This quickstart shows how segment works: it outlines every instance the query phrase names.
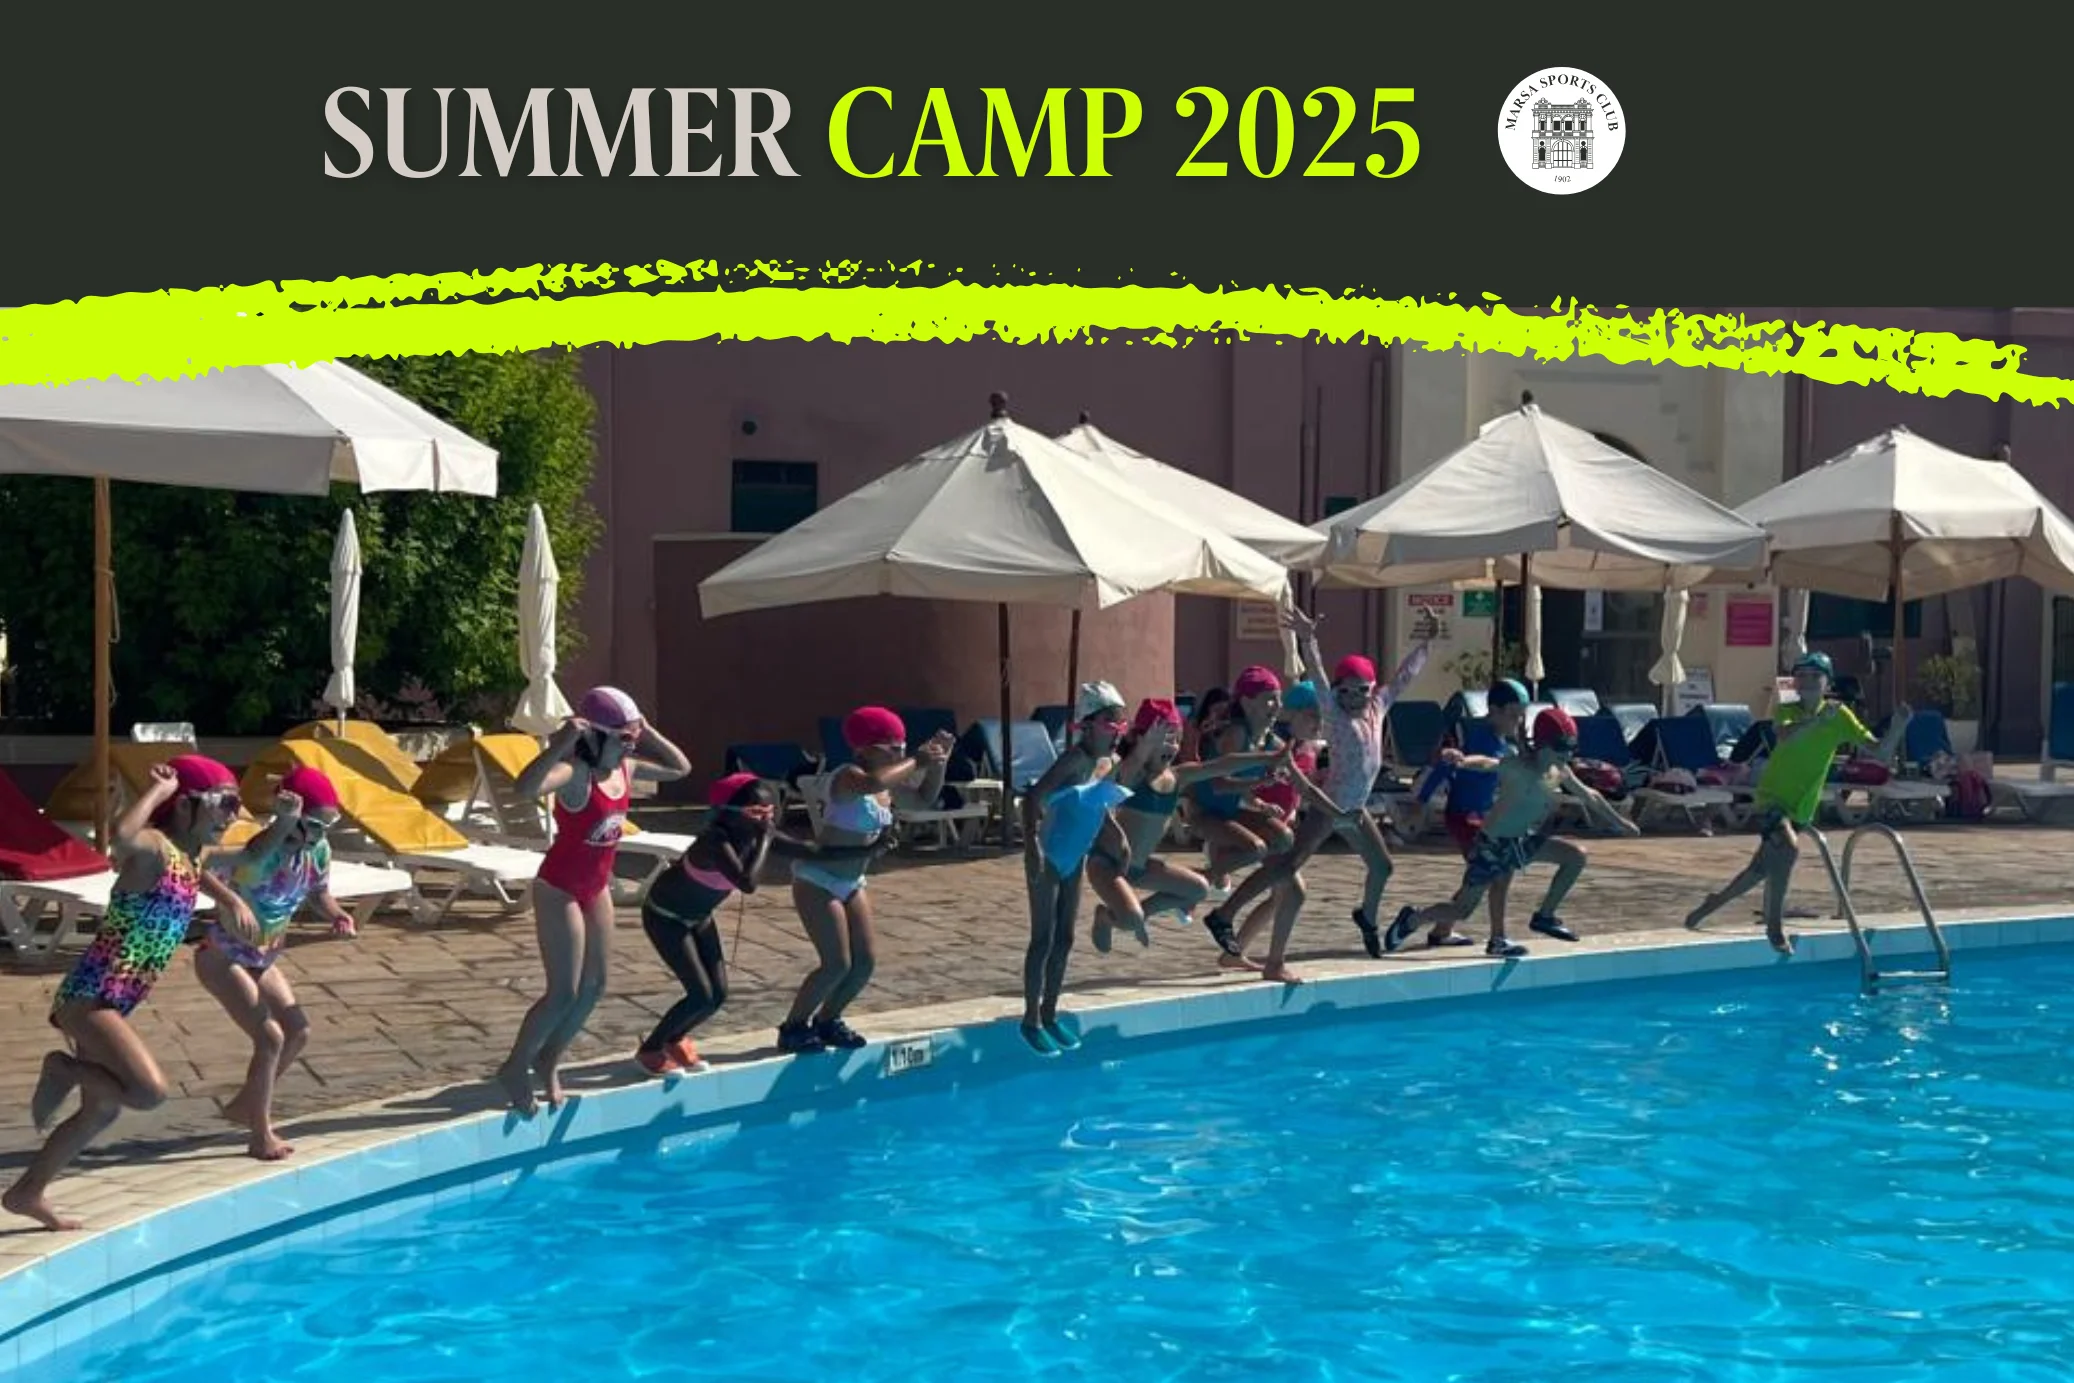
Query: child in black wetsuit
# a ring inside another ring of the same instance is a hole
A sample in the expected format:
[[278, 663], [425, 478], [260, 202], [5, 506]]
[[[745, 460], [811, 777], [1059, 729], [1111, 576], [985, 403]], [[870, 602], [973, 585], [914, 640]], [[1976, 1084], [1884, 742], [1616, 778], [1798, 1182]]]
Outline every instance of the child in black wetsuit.
[[714, 914], [732, 893], [755, 893], [759, 869], [772, 851], [791, 857], [834, 857], [878, 854], [883, 845], [850, 848], [822, 847], [784, 835], [776, 829], [776, 798], [771, 788], [751, 774], [738, 773], [716, 780], [707, 794], [715, 815], [677, 864], [655, 879], [642, 903], [642, 922], [647, 938], [684, 987], [686, 995], [665, 1014], [637, 1052], [637, 1061], [650, 1073], [660, 1075], [707, 1068], [689, 1034], [718, 1011], [728, 998], [725, 955]]

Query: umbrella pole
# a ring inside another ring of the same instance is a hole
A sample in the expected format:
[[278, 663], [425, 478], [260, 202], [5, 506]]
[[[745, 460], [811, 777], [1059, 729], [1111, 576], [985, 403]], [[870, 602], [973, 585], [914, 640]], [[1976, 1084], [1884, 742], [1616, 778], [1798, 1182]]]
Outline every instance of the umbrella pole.
[[1522, 659], [1521, 678], [1527, 685], [1530, 698], [1538, 698], [1538, 684], [1531, 678], [1530, 666], [1535, 648], [1538, 644], [1539, 622], [1533, 607], [1533, 592], [1531, 570], [1531, 555], [1523, 553], [1521, 557], [1522, 641]]
[[1065, 701], [1070, 716], [1078, 697], [1082, 615], [1081, 611], [1077, 606], [1071, 611], [1067, 673], [1067, 685]]
[[1005, 851], [1013, 847], [1011, 825], [1014, 815], [1013, 749], [1012, 739], [1010, 639], [1010, 617], [1008, 604], [1002, 602], [998, 607], [998, 651], [1000, 680], [999, 705], [1002, 758], [1000, 766], [1002, 786], [1000, 795], [1001, 809], [1000, 827], [1002, 847]]
[[1899, 710], [1905, 685], [1905, 603], [1903, 586], [1901, 524], [1900, 515], [1896, 513], [1890, 517], [1890, 566], [1889, 570], [1893, 633], [1890, 666], [1890, 716]]
[[93, 756], [95, 792], [95, 844], [104, 852], [111, 852], [111, 763], [110, 738], [112, 598], [112, 506], [110, 481], [105, 477], [94, 477], [94, 577]]

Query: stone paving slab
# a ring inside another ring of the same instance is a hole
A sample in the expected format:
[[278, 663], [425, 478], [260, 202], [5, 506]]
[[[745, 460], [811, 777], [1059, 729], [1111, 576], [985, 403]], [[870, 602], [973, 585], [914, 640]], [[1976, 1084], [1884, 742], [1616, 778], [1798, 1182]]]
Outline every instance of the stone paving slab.
[[[502, 917], [490, 903], [464, 903], [438, 930], [413, 926], [399, 914], [377, 917], [354, 943], [299, 931], [282, 962], [313, 1022], [308, 1054], [282, 1082], [277, 1105], [286, 1137], [327, 1128], [326, 1113], [419, 1090], [447, 1088], [427, 1112], [450, 1113], [485, 1107], [485, 1081], [541, 984], [530, 916]], [[881, 953], [876, 978], [851, 1015], [867, 1034], [874, 1018], [968, 1000], [998, 1013], [1000, 997], [1017, 995], [1026, 927], [1020, 861], [984, 848], [971, 855], [896, 857], [882, 862], [872, 888]], [[129, 1114], [82, 1160], [81, 1169], [184, 1149], [235, 1156], [244, 1136], [221, 1120], [221, 1104], [240, 1084], [250, 1047], [197, 982], [184, 955], [135, 1019], [173, 1084], [172, 1098], [150, 1114]], [[1941, 909], [2031, 910], [2074, 901], [2074, 830], [2056, 825], [1936, 825], [1907, 832], [1930, 899]], [[1752, 836], [1591, 839], [1592, 866], [1564, 912], [1576, 928], [1601, 935], [1664, 928], [1747, 861]], [[763, 1050], [813, 956], [782, 884], [728, 905], [721, 923], [732, 956], [732, 999], [702, 1035], [715, 1052]], [[572, 1065], [598, 1065], [582, 1081], [629, 1077], [631, 1050], [678, 991], [642, 936], [635, 909], [620, 910], [608, 993], [570, 1055]], [[25, 1110], [40, 1056], [55, 1036], [44, 1018], [61, 969], [0, 972], [0, 1167], [19, 1167], [36, 1144]], [[1073, 989], [1090, 993], [1130, 986], [1226, 982], [1203, 930], [1156, 923], [1149, 951], [1122, 935], [1106, 957], [1081, 938], [1073, 959]], [[1311, 899], [1292, 952], [1296, 962], [1362, 959], [1348, 911], [1359, 895], [1359, 862], [1336, 852], [1310, 868]], [[1386, 904], [1434, 902], [1453, 891], [1460, 860], [1435, 845], [1403, 852]], [[1864, 914], [1910, 911], [1912, 904], [1892, 859], [1865, 854], [1854, 889]], [[1827, 911], [1827, 881], [1813, 862], [1798, 874], [1792, 904]], [[1539, 951], [1555, 946], [1520, 930], [1547, 873], [1538, 869], [1516, 893], [1514, 931]], [[1712, 926], [1729, 932], [1755, 923], [1753, 907], [1721, 915]], [[1416, 950], [1382, 964], [1422, 963]]]

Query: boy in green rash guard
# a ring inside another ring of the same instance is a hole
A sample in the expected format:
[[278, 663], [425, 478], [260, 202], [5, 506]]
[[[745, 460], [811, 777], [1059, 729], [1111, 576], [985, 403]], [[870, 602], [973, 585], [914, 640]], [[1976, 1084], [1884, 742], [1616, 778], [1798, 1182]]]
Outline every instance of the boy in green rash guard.
[[[1837, 752], [1845, 746], [1874, 746], [1875, 738], [1848, 707], [1826, 702], [1834, 667], [1826, 654], [1812, 653], [1803, 656], [1793, 668], [1799, 703], [1780, 707], [1775, 719], [1777, 740], [1756, 783], [1755, 800], [1761, 815], [1760, 842], [1749, 864], [1719, 891], [1710, 895], [1686, 918], [1686, 927], [1697, 930], [1710, 915], [1761, 883], [1765, 887], [1763, 916], [1768, 938], [1776, 952], [1790, 956], [1794, 949], [1784, 930], [1784, 901], [1799, 854], [1798, 832], [1813, 823]], [[1891, 763], [1906, 730], [1911, 711], [1899, 706], [1885, 742], [1878, 746], [1877, 757]]]

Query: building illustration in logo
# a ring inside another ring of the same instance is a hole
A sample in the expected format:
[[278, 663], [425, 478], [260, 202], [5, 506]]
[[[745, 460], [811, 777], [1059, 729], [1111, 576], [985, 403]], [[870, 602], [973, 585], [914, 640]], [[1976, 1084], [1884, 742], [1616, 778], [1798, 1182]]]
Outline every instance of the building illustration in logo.
[[1532, 109], [1533, 169], [1589, 169], [1593, 167], [1592, 152], [1593, 139], [1591, 102], [1581, 98], [1575, 102], [1564, 104], [1552, 103], [1545, 99], [1536, 102]]

